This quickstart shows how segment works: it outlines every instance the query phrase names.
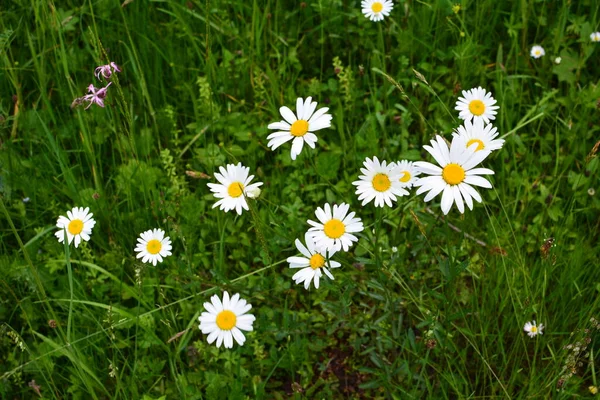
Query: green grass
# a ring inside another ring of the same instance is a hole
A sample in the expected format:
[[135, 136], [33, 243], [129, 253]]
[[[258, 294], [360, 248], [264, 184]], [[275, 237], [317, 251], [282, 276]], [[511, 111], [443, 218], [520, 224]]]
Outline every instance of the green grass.
[[[596, 1], [461, 1], [458, 14], [450, 1], [396, 1], [391, 17], [374, 24], [360, 14], [360, 0], [134, 1], [122, 7], [118, 0], [61, 1], [13, 0], [0, 9], [0, 357], [0, 392], [3, 398], [37, 398], [29, 383], [35, 380], [44, 398], [142, 399], [317, 398], [567, 398], [592, 396], [587, 387], [598, 384], [599, 328], [589, 319], [600, 318], [599, 161], [597, 154], [600, 44], [590, 42], [589, 33], [600, 29], [600, 7]], [[507, 143], [483, 163], [495, 171], [492, 190], [480, 190], [484, 202], [461, 216], [454, 207], [444, 219], [437, 200], [427, 204], [413, 192], [391, 208], [360, 207], [352, 185], [365, 158], [432, 160], [422, 149], [436, 133], [448, 137], [459, 124], [454, 106], [460, 90], [478, 86], [491, 90], [500, 108], [495, 124]], [[327, 202], [348, 202], [367, 227], [350, 252], [335, 254], [343, 266], [317, 290], [295, 285], [286, 258], [295, 255], [294, 239], [302, 238], [315, 209]], [[292, 163], [288, 144], [273, 152], [266, 147], [269, 123], [280, 120], [278, 109], [308, 95], [331, 109], [333, 127], [318, 132], [317, 150], [305, 151]], [[196, 325], [204, 303], [225, 289], [250, 301], [257, 319], [245, 345], [228, 350], [208, 344]], [[211, 208], [215, 201], [206, 184], [221, 164], [242, 162], [264, 185], [261, 197], [241, 216]], [[73, 206], [89, 206], [97, 222], [91, 241], [75, 249], [56, 242], [55, 220]], [[106, 108], [69, 108], [94, 80], [94, 68], [111, 60], [123, 67], [109, 91]], [[133, 251], [140, 232], [157, 227], [164, 229], [174, 242], [174, 254], [156, 267], [139, 263]], [[523, 331], [524, 322], [534, 319], [546, 325], [545, 335], [530, 339]], [[542, 44], [547, 56], [535, 61], [528, 55], [532, 44]]]

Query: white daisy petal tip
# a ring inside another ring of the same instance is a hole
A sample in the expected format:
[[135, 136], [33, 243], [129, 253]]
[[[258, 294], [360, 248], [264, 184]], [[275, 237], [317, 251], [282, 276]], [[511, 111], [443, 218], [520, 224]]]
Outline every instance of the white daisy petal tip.
[[207, 341], [211, 345], [216, 339], [216, 346], [219, 347], [224, 343], [225, 348], [233, 348], [234, 340], [240, 346], [244, 344], [246, 340], [245, 335], [240, 331], [252, 331], [255, 318], [253, 314], [246, 314], [252, 307], [244, 299], [240, 299], [239, 294], [235, 294], [229, 298], [229, 292], [224, 292], [222, 296], [222, 300], [216, 295], [211, 297], [211, 303], [203, 303], [206, 311], [202, 313], [198, 319], [200, 323], [198, 327], [204, 334], [208, 334]]
[[297, 98], [296, 105], [296, 115], [286, 106], [280, 108], [280, 113], [284, 119], [283, 121], [272, 123], [268, 125], [268, 129], [275, 129], [279, 131], [269, 135], [267, 146], [273, 151], [283, 144], [289, 141], [293, 141], [290, 155], [293, 161], [303, 150], [305, 142], [310, 148], [315, 149], [315, 144], [318, 139], [314, 132], [331, 126], [332, 115], [326, 114], [327, 108], [321, 108], [315, 112], [318, 103], [312, 101], [311, 96], [305, 99]]
[[69, 246], [74, 240], [74, 244], [77, 249], [83, 238], [84, 241], [90, 241], [92, 230], [96, 223], [96, 221], [92, 218], [93, 214], [89, 212], [89, 207], [84, 208], [75, 207], [67, 212], [67, 217], [63, 216], [59, 216], [57, 220], [56, 226], [58, 230], [55, 234], [59, 243], [63, 243], [66, 235]]
[[165, 232], [161, 229], [152, 229], [141, 233], [139, 238], [137, 240], [137, 245], [134, 250], [137, 253], [135, 258], [142, 258], [142, 262], [147, 263], [152, 263], [155, 267], [158, 262], [162, 262], [164, 258], [170, 256], [172, 247], [169, 236], [165, 236]]

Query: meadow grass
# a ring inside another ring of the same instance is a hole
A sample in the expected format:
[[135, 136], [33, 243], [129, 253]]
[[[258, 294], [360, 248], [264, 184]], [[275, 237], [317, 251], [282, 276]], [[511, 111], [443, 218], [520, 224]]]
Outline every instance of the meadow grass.
[[[595, 0], [513, 1], [396, 1], [391, 16], [375, 24], [362, 16], [359, 0], [235, 0], [71, 1], [12, 0], [0, 8], [0, 393], [5, 398], [37, 398], [36, 387], [44, 398], [142, 399], [331, 398], [567, 398], [591, 396], [597, 379], [600, 273], [598, 168], [600, 44], [590, 42], [589, 35], [600, 28], [600, 6]], [[492, 92], [500, 108], [494, 124], [507, 143], [483, 163], [495, 171], [492, 190], [480, 190], [484, 201], [462, 215], [454, 208], [444, 217], [436, 200], [428, 204], [413, 192], [391, 208], [361, 207], [352, 185], [365, 158], [432, 160], [421, 147], [437, 134], [447, 137], [460, 124], [454, 105], [461, 90], [481, 86]], [[348, 203], [366, 225], [357, 246], [335, 257], [343, 266], [317, 290], [295, 285], [286, 258], [297, 254], [294, 239], [302, 238], [315, 209], [325, 203]], [[289, 144], [271, 152], [267, 146], [268, 124], [281, 119], [277, 109], [307, 95], [331, 109], [333, 127], [318, 132], [317, 150], [305, 149], [295, 162], [290, 159]], [[218, 350], [199, 332], [197, 319], [211, 294], [239, 293], [252, 304], [256, 322], [244, 346]], [[242, 162], [264, 185], [261, 195], [242, 216], [211, 208], [215, 200], [207, 186], [220, 165]], [[97, 222], [90, 241], [76, 248], [56, 242], [56, 219], [74, 206], [90, 207]], [[173, 255], [154, 268], [137, 260], [133, 251], [139, 233], [160, 226], [174, 242]], [[105, 108], [69, 107], [94, 80], [93, 68], [111, 61], [118, 63], [124, 72], [114, 75]], [[534, 319], [546, 326], [543, 336], [527, 337], [522, 325]], [[545, 47], [547, 56], [534, 60], [528, 53], [534, 43]]]

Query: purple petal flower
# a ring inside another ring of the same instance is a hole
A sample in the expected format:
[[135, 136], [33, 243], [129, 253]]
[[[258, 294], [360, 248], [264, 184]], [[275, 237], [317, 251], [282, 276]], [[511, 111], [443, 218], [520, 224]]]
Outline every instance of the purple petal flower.
[[100, 66], [95, 69], [95, 76], [96, 76], [99, 81], [102, 75], [105, 79], [109, 79], [114, 72], [121, 72], [121, 70], [116, 63], [112, 62], [108, 64]]
[[87, 110], [94, 103], [101, 107], [104, 107], [104, 98], [106, 97], [108, 88], [112, 83], [111, 81], [107, 86], [99, 89], [90, 84], [88, 87], [88, 91], [90, 94], [84, 96], [83, 99], [85, 101], [89, 101], [88, 105], [85, 109]]

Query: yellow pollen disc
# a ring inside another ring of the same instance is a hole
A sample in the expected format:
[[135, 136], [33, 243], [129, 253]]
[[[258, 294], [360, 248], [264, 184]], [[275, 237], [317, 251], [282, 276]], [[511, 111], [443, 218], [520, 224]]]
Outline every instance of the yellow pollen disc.
[[540, 55], [541, 54], [540, 50], [536, 50], [535, 53], [536, 55]]
[[236, 324], [237, 319], [236, 314], [229, 310], [224, 310], [219, 313], [216, 318], [216, 323], [218, 327], [222, 330], [231, 330]]
[[407, 182], [411, 179], [411, 174], [407, 171], [403, 171], [403, 175], [404, 174], [400, 179], [400, 182], [406, 183]]
[[291, 134], [296, 137], [300, 137], [305, 135], [308, 131], [309, 126], [307, 121], [305, 120], [296, 120], [292, 125], [290, 129]]
[[484, 149], [484, 144], [481, 140], [477, 139], [472, 139], [467, 142], [467, 147], [470, 147], [472, 144], [477, 143], [478, 145], [476, 151], [479, 151]]
[[321, 255], [317, 253], [318, 254], [315, 254], [311, 257], [309, 262], [312, 269], [315, 270], [324, 266], [325, 262], [325, 258]]
[[234, 198], [240, 197], [243, 193], [244, 185], [239, 182], [234, 182], [230, 184], [228, 188], [228, 195]]
[[382, 11], [383, 7], [382, 3], [378, 2], [374, 2], [371, 7], [373, 12], [376, 13], [378, 13]]
[[532, 326], [531, 328], [531, 332], [534, 333], [538, 331], [536, 330], [538, 330], [536, 326]]
[[75, 235], [76, 235], [81, 233], [83, 229], [83, 221], [82, 221], [78, 219], [75, 219], [71, 221], [70, 222], [67, 229], [70, 234]]
[[336, 219], [332, 219], [324, 224], [324, 232], [326, 236], [333, 239], [337, 239], [341, 237], [345, 232], [345, 226], [340, 220]]
[[155, 239], [151, 239], [153, 240], [148, 241], [146, 248], [148, 253], [152, 254], [156, 254], [160, 252], [162, 248], [162, 244], [159, 240]]
[[380, 192], [384, 192], [388, 190], [390, 188], [391, 184], [389, 177], [385, 174], [381, 173], [378, 173], [373, 177], [372, 182], [373, 187], [376, 191]]
[[464, 180], [465, 176], [465, 171], [460, 165], [451, 163], [447, 165], [442, 172], [442, 176], [445, 182], [451, 185], [456, 185], [460, 183]]
[[469, 110], [473, 115], [477, 116], [481, 116], [485, 111], [485, 107], [484, 103], [480, 100], [472, 100], [469, 104]]

